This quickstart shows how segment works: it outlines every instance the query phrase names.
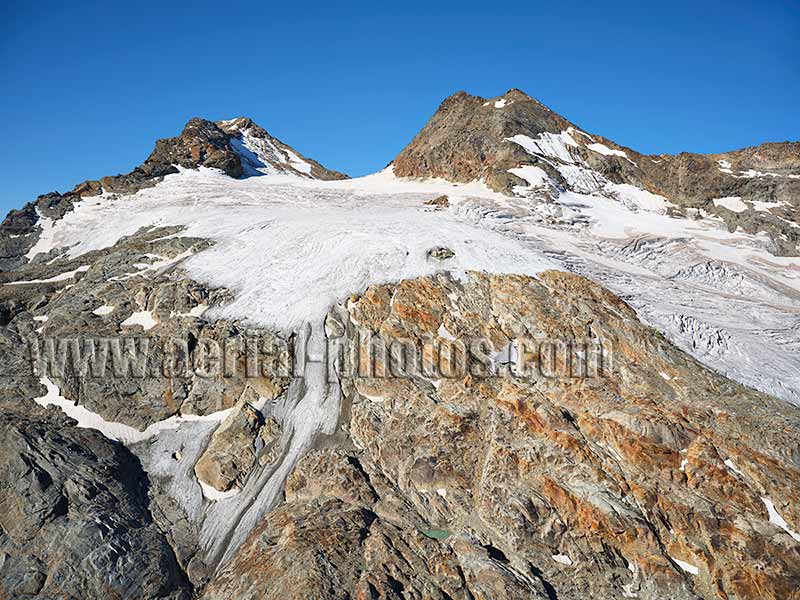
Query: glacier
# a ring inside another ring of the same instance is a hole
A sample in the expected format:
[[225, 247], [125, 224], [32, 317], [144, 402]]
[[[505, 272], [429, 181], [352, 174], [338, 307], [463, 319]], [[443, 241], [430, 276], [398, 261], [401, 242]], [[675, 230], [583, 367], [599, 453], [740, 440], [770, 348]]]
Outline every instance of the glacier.
[[[179, 265], [196, 281], [233, 292], [228, 303], [203, 309], [203, 319], [224, 318], [287, 333], [307, 331], [310, 350], [320, 354], [325, 345], [324, 318], [331, 306], [371, 285], [447, 271], [458, 277], [471, 270], [536, 275], [550, 268], [573, 271], [602, 283], [629, 303], [643, 320], [705, 364], [736, 381], [800, 405], [800, 259], [772, 256], [763, 237], [728, 231], [719, 220], [708, 215], [696, 220], [668, 216], [663, 199], [632, 186], [605, 186], [606, 195], [560, 190], [555, 200], [544, 201], [522, 189], [516, 197], [497, 194], [478, 181], [466, 184], [397, 178], [390, 167], [375, 175], [350, 180], [324, 181], [276, 173], [233, 180], [222, 172], [201, 167], [166, 176], [158, 185], [125, 197], [106, 193], [77, 203], [61, 220], [47, 223], [32, 254], [56, 250], [73, 258], [114, 244], [121, 238], [152, 227], [183, 226], [180, 234], [212, 240], [211, 248], [180, 256]], [[190, 416], [157, 424], [140, 434], [82, 412], [80, 422], [133, 445], [148, 474], [169, 480], [168, 492], [200, 528], [200, 542], [207, 559], [219, 565], [229, 559], [255, 525], [278, 502], [287, 476], [319, 435], [334, 433], [340, 413], [338, 385], [327, 381], [321, 365], [310, 365], [302, 379], [294, 379], [279, 410], [288, 436], [279, 462], [256, 470], [237, 494], [214, 494], [201, 488], [191, 468], [224, 414], [195, 419]], [[71, 410], [50, 383], [47, 397], [37, 400]], [[438, 261], [427, 254], [434, 247], [448, 247], [455, 255]], [[547, 151], [563, 154], [565, 137], [551, 137]], [[424, 204], [439, 195], [448, 195], [449, 207], [442, 209]], [[535, 171], [530, 183], [545, 187], [545, 175]], [[173, 459], [175, 445], [182, 447], [180, 461]], [[147, 315], [136, 315], [136, 322], [150, 324]]]

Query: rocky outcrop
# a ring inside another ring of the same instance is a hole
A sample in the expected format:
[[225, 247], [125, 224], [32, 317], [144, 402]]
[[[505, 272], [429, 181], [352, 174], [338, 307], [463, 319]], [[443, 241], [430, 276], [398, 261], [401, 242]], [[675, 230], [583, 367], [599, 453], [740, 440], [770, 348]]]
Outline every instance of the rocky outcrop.
[[443, 246], [440, 246], [429, 249], [426, 253], [429, 259], [437, 261], [444, 261], [449, 259], [455, 256], [455, 252], [451, 249]]
[[263, 128], [248, 118], [237, 118], [216, 123], [228, 135], [231, 145], [239, 157], [245, 175], [255, 175], [272, 172], [285, 173], [322, 180], [333, 180], [346, 179], [347, 175], [334, 170], [327, 169], [318, 162], [299, 154], [291, 147], [271, 135]]
[[449, 197], [446, 195], [442, 195], [427, 201], [423, 203], [426, 205], [435, 207], [435, 209], [443, 209], [449, 207]]
[[0, 598], [53, 598], [190, 599], [192, 587], [177, 564], [172, 549], [153, 521], [149, 509], [147, 479], [135, 457], [121, 445], [107, 440], [99, 432], [76, 428], [73, 421], [52, 410], [45, 410], [28, 404], [15, 408], [6, 404], [0, 412]]
[[251, 402], [260, 399], [249, 387], [245, 393], [246, 397], [241, 400], [230, 414], [215, 431], [207, 447], [195, 465], [195, 473], [199, 480], [221, 492], [227, 492], [233, 489], [241, 489], [260, 457], [264, 464], [270, 464], [278, 455], [281, 431], [280, 426], [273, 417], [265, 417]]
[[[633, 310], [611, 293], [579, 276], [552, 271], [536, 278], [475, 274], [460, 282], [443, 275], [372, 288], [346, 302], [347, 331], [374, 331], [382, 340], [464, 342], [477, 337], [491, 341], [487, 356], [498, 357], [512, 340], [551, 340], [576, 343], [595, 342], [612, 353], [613, 366], [601, 376], [539, 369], [544, 358], [535, 352], [517, 354], [510, 373], [454, 376], [367, 377], [341, 372], [346, 417], [334, 445], [308, 453], [287, 481], [286, 503], [271, 513], [203, 594], [205, 599], [240, 598], [561, 598], [788, 598], [800, 583], [800, 514], [791, 499], [800, 482], [800, 410], [717, 376], [638, 321]], [[566, 369], [570, 363], [555, 359], [553, 367]]]
[[[175, 236], [179, 228], [154, 228], [124, 239], [108, 249], [86, 254], [75, 260], [65, 258], [38, 264], [5, 276], [16, 284], [0, 286], [0, 307], [7, 306], [9, 326], [21, 337], [17, 351], [29, 359], [25, 372], [35, 363], [42, 375], [48, 374], [63, 396], [108, 420], [143, 431], [150, 425], [179, 414], [205, 415], [233, 407], [249, 387], [268, 400], [276, 397], [289, 383], [283, 366], [288, 352], [287, 344], [272, 332], [250, 329], [226, 320], [206, 321], [202, 314], [228, 298], [226, 291], [209, 289], [185, 277], [179, 267], [183, 259], [208, 247], [206, 240]], [[259, 341], [258, 368], [246, 363], [254, 340]], [[64, 272], [75, 274], [69, 278], [57, 279]]]
[[[782, 255], [797, 255], [800, 235], [800, 154], [800, 142], [767, 143], [759, 146], [718, 154], [643, 155], [601, 136], [589, 134], [521, 91], [513, 89], [498, 98], [487, 99], [460, 92], [446, 99], [425, 126], [393, 162], [394, 174], [403, 177], [437, 177], [456, 182], [484, 181], [491, 189], [507, 194], [534, 193], [545, 198], [553, 193], [546, 185], [536, 191], [536, 182], [526, 178], [525, 168], [534, 167], [562, 190], [616, 196], [605, 184], [628, 184], [662, 196], [674, 204], [673, 214], [687, 216], [690, 210], [701, 210], [722, 218], [732, 231], [739, 227], [749, 233], [766, 232], [772, 240], [774, 253]], [[742, 208], [735, 211], [713, 201], [725, 198], [740, 199]]]

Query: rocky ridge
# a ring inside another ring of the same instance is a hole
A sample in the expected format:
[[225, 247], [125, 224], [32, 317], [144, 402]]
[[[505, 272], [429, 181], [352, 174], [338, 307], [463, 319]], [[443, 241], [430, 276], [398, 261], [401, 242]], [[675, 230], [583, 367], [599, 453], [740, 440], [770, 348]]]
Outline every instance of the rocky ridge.
[[196, 169], [200, 167], [215, 168], [234, 178], [280, 173], [325, 180], [344, 179], [346, 175], [326, 168], [317, 162], [301, 155], [248, 118], [239, 118], [216, 122], [194, 117], [185, 126], [179, 136], [157, 140], [153, 151], [144, 162], [129, 173], [82, 182], [64, 194], [53, 192], [40, 196], [19, 210], [11, 210], [0, 226], [0, 270], [16, 269], [27, 262], [26, 254], [36, 242], [41, 217], [57, 220], [72, 209], [74, 203], [99, 194], [132, 194], [141, 189], [154, 186], [167, 175], [179, 172], [179, 168]]
[[137, 458], [122, 445], [110, 441], [97, 431], [76, 428], [74, 420], [65, 417], [56, 409], [44, 409], [31, 404], [13, 405], [4, 400], [0, 419], [0, 598], [101, 598], [109, 596], [122, 599], [158, 598], [174, 600], [189, 600], [192, 586], [178, 565], [174, 551], [152, 517], [148, 493], [148, 480]]
[[[187, 472], [180, 476], [184, 496], [191, 496], [194, 507], [202, 508], [204, 493], [225, 492], [249, 476], [258, 458], [266, 467], [282, 453], [281, 427], [271, 412], [271, 401], [284, 395], [288, 380], [277, 364], [285, 360], [285, 347], [274, 333], [223, 320], [207, 321], [202, 314], [229, 297], [226, 291], [211, 289], [187, 278], [179, 266], [186, 257], [209, 248], [205, 240], [180, 236], [179, 227], [147, 229], [108, 248], [73, 260], [59, 255], [15, 272], [3, 273], [0, 288], [0, 364], [5, 382], [0, 394], [0, 427], [7, 428], [0, 451], [0, 466], [9, 462], [0, 479], [0, 502], [9, 518], [0, 524], [0, 549], [6, 548], [0, 571], [0, 597], [101, 597], [106, 589], [121, 598], [188, 598], [210, 569], [198, 540], [203, 520], [176, 501], [148, 458], [153, 439], [167, 439], [167, 452], [159, 449], [158, 466], [173, 471], [188, 461]], [[262, 363], [253, 374], [245, 366], [248, 338], [258, 339]], [[130, 353], [129, 370], [112, 361], [114, 340], [120, 340], [122, 353]], [[207, 369], [208, 356], [219, 351], [230, 372]], [[192, 442], [180, 443], [180, 428], [189, 428]], [[192, 443], [201, 449], [197, 456], [190, 455]], [[108, 499], [97, 490], [110, 489]], [[43, 438], [31, 447], [33, 435]], [[128, 501], [121, 491], [136, 495]], [[61, 551], [52, 549], [67, 540]]]

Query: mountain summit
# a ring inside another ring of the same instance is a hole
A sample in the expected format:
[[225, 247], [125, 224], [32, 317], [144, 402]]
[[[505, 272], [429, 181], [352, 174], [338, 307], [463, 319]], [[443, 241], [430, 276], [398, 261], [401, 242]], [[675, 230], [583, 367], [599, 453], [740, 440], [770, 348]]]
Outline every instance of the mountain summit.
[[248, 118], [238, 118], [216, 122], [209, 121], [201, 118], [191, 118], [178, 136], [157, 140], [153, 151], [143, 164], [127, 174], [102, 178], [98, 181], [88, 181], [72, 190], [82, 195], [102, 189], [109, 192], [129, 193], [154, 184], [165, 175], [178, 172], [178, 167], [195, 169], [201, 167], [216, 168], [235, 178], [265, 174], [290, 174], [302, 177], [327, 180], [347, 178], [344, 174], [327, 169], [317, 162], [302, 156], [288, 145], [272, 136], [263, 128]]
[[166, 175], [178, 172], [179, 168], [195, 169], [201, 167], [216, 168], [235, 178], [265, 174], [290, 174], [302, 177], [327, 180], [347, 178], [344, 174], [327, 169], [317, 162], [303, 156], [288, 145], [272, 136], [263, 128], [248, 118], [238, 118], [216, 122], [200, 118], [191, 118], [178, 136], [157, 140], [153, 151], [143, 163], [128, 174], [104, 177], [96, 181], [87, 181], [77, 186], [69, 193], [81, 196], [98, 194], [101, 190], [114, 193], [130, 193], [153, 185]]
[[438, 177], [457, 182], [466, 182], [481, 178], [494, 190], [510, 192], [514, 185], [525, 184], [524, 180], [507, 171], [530, 159], [523, 148], [507, 141], [514, 135], [523, 134], [534, 137], [547, 133], [557, 134], [574, 127], [571, 123], [536, 100], [515, 88], [503, 95], [489, 100], [460, 91], [445, 99], [430, 120], [394, 161], [394, 174], [403, 177]]
[[394, 173], [400, 177], [441, 178], [455, 182], [482, 181], [493, 190], [507, 194], [546, 198], [562, 191], [613, 197], [633, 206], [637, 201], [624, 186], [633, 186], [670, 204], [671, 214], [692, 218], [700, 211], [722, 218], [731, 230], [738, 228], [752, 234], [767, 233], [772, 240], [774, 254], [797, 255], [800, 231], [794, 224], [800, 222], [800, 142], [769, 143], [736, 151], [714, 154], [645, 155], [598, 135], [587, 133], [537, 100], [514, 88], [502, 95], [489, 99], [459, 92], [447, 98], [423, 128], [394, 161]]

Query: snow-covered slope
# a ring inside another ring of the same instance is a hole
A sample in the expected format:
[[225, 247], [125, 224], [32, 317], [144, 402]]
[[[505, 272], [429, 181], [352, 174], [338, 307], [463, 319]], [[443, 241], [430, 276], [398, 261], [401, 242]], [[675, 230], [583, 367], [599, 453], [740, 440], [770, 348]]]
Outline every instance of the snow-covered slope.
[[[214, 240], [215, 246], [188, 259], [183, 265], [195, 280], [232, 290], [236, 297], [227, 305], [211, 310], [204, 316], [233, 318], [285, 331], [297, 330], [303, 323], [318, 323], [330, 305], [374, 283], [399, 280], [445, 269], [457, 272], [471, 269], [531, 274], [553, 267], [577, 271], [610, 287], [635, 307], [646, 321], [663, 331], [671, 340], [720, 372], [767, 393], [800, 404], [800, 335], [800, 259], [770, 255], [766, 237], [726, 231], [721, 221], [710, 216], [695, 220], [664, 215], [666, 202], [635, 188], [601, 184], [614, 193], [590, 195], [561, 190], [554, 200], [533, 199], [526, 189], [515, 198], [496, 193], [479, 183], [454, 184], [439, 180], [411, 180], [395, 177], [390, 169], [366, 178], [327, 182], [280, 175], [235, 180], [211, 168], [170, 174], [160, 184], [131, 196], [102, 197], [77, 205], [62, 219], [48, 225], [31, 255], [63, 246], [72, 257], [112, 244], [146, 226], [184, 225], [188, 235]], [[437, 245], [451, 248], [456, 256], [446, 261], [433, 260], [426, 252]], [[423, 202], [441, 194], [448, 194], [451, 204], [447, 210], [434, 210]], [[564, 151], [552, 142], [549, 155]]]
[[216, 124], [225, 132], [231, 136], [230, 143], [233, 149], [240, 156], [244, 176], [254, 176], [266, 174], [291, 174], [303, 177], [322, 179], [340, 179], [345, 177], [341, 174], [327, 169], [315, 161], [301, 156], [289, 146], [271, 135], [265, 130], [250, 119], [242, 117], [220, 121]]
[[[388, 282], [428, 274], [444, 268], [455, 271], [476, 270], [532, 274], [559, 264], [504, 234], [489, 231], [455, 214], [434, 212], [421, 205], [433, 193], [450, 192], [453, 198], [479, 190], [491, 197], [496, 195], [479, 187], [454, 187], [446, 183], [416, 184], [397, 180], [388, 174], [328, 184], [289, 176], [270, 176], [235, 180], [213, 169], [201, 168], [166, 177], [161, 184], [133, 195], [81, 203], [44, 233], [30, 255], [63, 247], [71, 258], [110, 245], [146, 226], [184, 225], [184, 235], [214, 240], [215, 246], [188, 259], [183, 265], [195, 280], [234, 291], [235, 299], [223, 308], [210, 310], [205, 316], [235, 319], [288, 332], [320, 319], [332, 304], [377, 282]], [[455, 257], [444, 262], [427, 257], [428, 249], [443, 245], [455, 250]]]

